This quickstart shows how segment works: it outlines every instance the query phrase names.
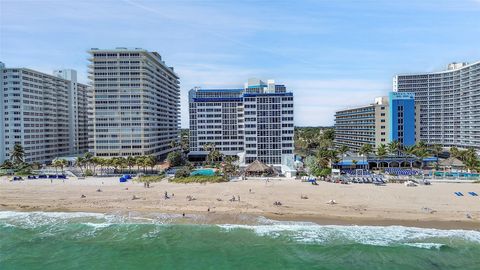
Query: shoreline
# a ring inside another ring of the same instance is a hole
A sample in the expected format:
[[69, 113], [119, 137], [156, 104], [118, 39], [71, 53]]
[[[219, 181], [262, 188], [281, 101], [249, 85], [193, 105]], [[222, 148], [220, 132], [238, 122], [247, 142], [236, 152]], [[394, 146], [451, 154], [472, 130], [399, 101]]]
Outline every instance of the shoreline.
[[[307, 215], [285, 214], [279, 215], [275, 213], [258, 213], [240, 214], [216, 213], [194, 212], [185, 212], [186, 217], [181, 217], [182, 213], [176, 212], [154, 212], [156, 211], [142, 212], [135, 211], [131, 212], [124, 212], [120, 211], [112, 212], [107, 212], [96, 209], [40, 209], [30, 210], [0, 207], [0, 213], [6, 211], [24, 213], [86, 213], [110, 215], [114, 216], [130, 218], [135, 221], [140, 220], [155, 220], [155, 217], [163, 216], [162, 221], [168, 224], [209, 225], [271, 225], [261, 223], [260, 220], [266, 219], [272, 222], [312, 223], [317, 225], [328, 226], [378, 226], [382, 227], [395, 226], [445, 230], [465, 230], [480, 231], [480, 222], [474, 221], [450, 220], [407, 220], [378, 218], [378, 219], [355, 217], [345, 217], [318, 215]], [[169, 216], [167, 223], [165, 217], [165, 216]]]
[[[400, 184], [388, 184], [384, 186], [361, 184], [344, 185], [322, 182], [317, 186], [290, 179], [266, 182], [261, 180], [251, 180], [235, 182], [208, 184], [178, 184], [165, 181], [151, 184], [151, 188], [144, 188], [142, 183], [118, 183], [118, 179], [95, 177], [84, 180], [70, 179], [64, 182], [59, 180], [51, 182], [34, 180], [19, 182], [10, 182], [0, 178], [0, 211], [39, 212], [83, 212], [109, 214], [125, 216], [135, 215], [139, 217], [165, 214], [181, 218], [172, 218], [174, 222], [200, 224], [257, 224], [260, 217], [278, 221], [311, 222], [321, 225], [397, 226], [443, 229], [455, 229], [480, 230], [480, 198], [467, 195], [470, 190], [480, 193], [480, 184], [470, 184], [440, 183], [429, 186], [407, 187]], [[197, 217], [196, 221], [190, 218], [182, 219], [182, 213]], [[466, 196], [458, 197], [453, 194], [461, 190]], [[232, 196], [241, 197], [240, 201], [231, 201]], [[273, 205], [274, 201], [282, 201], [282, 206]], [[168, 192], [170, 199], [164, 199], [164, 192]], [[328, 204], [329, 200], [336, 200], [335, 204]]]

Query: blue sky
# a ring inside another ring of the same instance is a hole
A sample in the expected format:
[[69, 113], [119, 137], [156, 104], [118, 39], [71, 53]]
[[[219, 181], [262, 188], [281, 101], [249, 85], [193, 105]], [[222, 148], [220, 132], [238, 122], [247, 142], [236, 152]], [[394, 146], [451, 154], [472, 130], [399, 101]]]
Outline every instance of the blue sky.
[[92, 0], [72, 1], [50, 0], [0, 0], [0, 60], [10, 67], [28, 67], [49, 73], [57, 68], [73, 68], [79, 71], [80, 81], [86, 83], [87, 53], [88, 48], [140, 47], [160, 53], [168, 65], [174, 66], [181, 79], [182, 101], [182, 127], [188, 127], [187, 91], [197, 85], [205, 88], [226, 87], [241, 87], [249, 77], [272, 79], [284, 84], [295, 93], [295, 125], [332, 125], [334, 110], [372, 102], [374, 97], [385, 94], [392, 89], [392, 78], [395, 74], [441, 70], [450, 62], [457, 61], [475, 62], [480, 60], [480, 0], [415, 0], [389, 1], [319, 0], [315, 1], [259, 0], [248, 1], [200, 0], [155, 1], [151, 0]]

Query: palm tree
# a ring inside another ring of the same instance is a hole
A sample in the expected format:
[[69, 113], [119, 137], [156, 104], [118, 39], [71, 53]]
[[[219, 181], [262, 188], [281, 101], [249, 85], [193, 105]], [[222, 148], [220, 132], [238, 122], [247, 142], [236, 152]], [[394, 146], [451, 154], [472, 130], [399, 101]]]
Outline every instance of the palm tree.
[[143, 161], [144, 157], [140, 156], [136, 156], [138, 157], [135, 157], [135, 164], [137, 167], [137, 172], [140, 172], [140, 167], [144, 166], [143, 165]]
[[224, 162], [223, 167], [223, 171], [224, 177], [226, 180], [230, 177], [237, 174], [238, 172], [238, 165], [235, 164], [236, 160], [237, 162], [237, 157], [235, 156], [226, 156]]
[[438, 159], [439, 154], [442, 153], [443, 149], [443, 147], [441, 145], [437, 144], [433, 144], [432, 146], [431, 144], [429, 148], [431, 153]]
[[15, 166], [18, 165], [22, 164], [24, 161], [24, 156], [25, 154], [23, 146], [19, 143], [15, 143], [15, 144], [10, 154], [10, 159]]
[[78, 166], [81, 172], [83, 176], [84, 173], [83, 168], [83, 165], [84, 167], [86, 161], [84, 157], [79, 156], [78, 158], [77, 156], [76, 164], [77, 168]]
[[205, 151], [209, 152], [207, 156], [207, 163], [209, 164], [213, 164], [221, 159], [222, 159], [223, 155], [216, 147], [215, 144], [211, 143], [207, 144], [206, 143], [203, 147]]
[[471, 172], [474, 170], [477, 170], [478, 166], [478, 160], [476, 158], [470, 157], [465, 160], [465, 165], [468, 171]]
[[145, 159], [145, 163], [146, 167], [150, 167], [151, 168], [151, 172], [153, 173], [153, 169], [156, 164], [156, 158], [153, 156], [147, 156]]
[[90, 169], [90, 165], [93, 157], [94, 157], [93, 153], [88, 152], [84, 154], [85, 165], [87, 169]]
[[459, 149], [458, 148], [454, 146], [455, 147], [452, 147], [449, 149], [450, 155], [456, 158], [459, 158], [461, 156], [460, 153]]
[[[415, 157], [415, 153], [416, 149], [415, 145], [411, 145], [413, 146], [405, 146], [404, 149], [405, 159], [405, 163], [407, 162], [407, 158], [410, 157]], [[413, 165], [412, 162], [410, 162], [410, 166], [412, 169]]]
[[360, 155], [364, 156], [364, 161], [367, 161], [368, 158], [368, 154], [369, 155], [373, 152], [373, 148], [371, 144], [365, 144], [360, 148], [359, 153]]
[[68, 166], [68, 161], [64, 159], [62, 159], [60, 163], [60, 167], [63, 174], [64, 172], [64, 168]]
[[425, 158], [429, 157], [429, 155], [428, 151], [424, 148], [417, 148], [415, 152], [415, 157], [416, 155], [417, 159], [421, 161], [421, 168], [423, 171], [425, 165], [424, 160]]
[[128, 166], [129, 170], [130, 173], [132, 169], [132, 168], [135, 164], [135, 158], [132, 156], [128, 156], [126, 159], [126, 165]]
[[381, 163], [381, 162], [385, 157], [387, 154], [387, 148], [385, 144], [380, 144], [378, 148], [377, 147], [377, 152], [376, 154], [377, 156], [380, 160], [380, 165]]
[[55, 159], [54, 161], [53, 159], [52, 165], [55, 169], [55, 173], [58, 174], [58, 170], [57, 169], [62, 166], [62, 164], [61, 160], [57, 159]]
[[401, 145], [398, 141], [394, 140], [395, 141], [391, 141], [387, 146], [387, 150], [389, 154], [394, 155], [398, 155], [399, 150], [401, 149]]
[[342, 156], [349, 151], [349, 147], [345, 145], [343, 145], [339, 147], [337, 151], [338, 151], [338, 153]]

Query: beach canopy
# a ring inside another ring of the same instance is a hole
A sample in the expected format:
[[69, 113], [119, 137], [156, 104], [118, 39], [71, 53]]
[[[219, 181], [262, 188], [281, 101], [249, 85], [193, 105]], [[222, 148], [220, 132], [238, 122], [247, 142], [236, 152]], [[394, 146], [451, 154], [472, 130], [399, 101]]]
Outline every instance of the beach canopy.
[[269, 166], [258, 160], [255, 160], [245, 168], [245, 174], [250, 175], [257, 175], [268, 174], [272, 174], [275, 172], [273, 168]]
[[465, 164], [461, 161], [458, 159], [454, 157], [450, 157], [450, 158], [443, 160], [439, 162], [439, 166], [444, 167], [465, 167]]

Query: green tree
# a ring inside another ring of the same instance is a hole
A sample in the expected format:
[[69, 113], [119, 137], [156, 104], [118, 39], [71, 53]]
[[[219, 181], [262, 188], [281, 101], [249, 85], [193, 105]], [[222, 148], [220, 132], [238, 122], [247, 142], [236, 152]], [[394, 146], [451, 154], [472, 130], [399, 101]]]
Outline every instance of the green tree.
[[239, 166], [234, 163], [239, 159], [235, 156], [227, 156], [224, 158], [223, 171], [223, 175], [225, 179], [226, 180], [227, 180], [232, 176], [237, 174], [238, 172]]
[[415, 155], [418, 161], [419, 160], [421, 163], [421, 168], [423, 171], [425, 164], [424, 159], [430, 156], [429, 152], [424, 148], [420, 147], [415, 150]]
[[23, 163], [24, 161], [24, 156], [25, 154], [23, 146], [19, 143], [15, 143], [15, 144], [10, 154], [10, 159], [15, 167]]
[[185, 163], [185, 159], [183, 153], [179, 151], [173, 151], [168, 154], [166, 159], [170, 164], [170, 166], [174, 167], [184, 165]]
[[338, 151], [338, 153], [342, 156], [349, 151], [349, 147], [345, 145], [343, 145], [339, 147], [337, 151]]
[[[408, 146], [404, 147], [404, 151], [405, 157], [404, 159], [406, 164], [408, 158], [410, 157], [416, 158], [415, 153], [416, 149], [415, 145], [411, 145], [413, 146]], [[413, 165], [412, 162], [410, 162], [410, 166], [412, 169]]]
[[80, 170], [82, 175], [86, 175], [84, 173], [84, 167], [86, 162], [85, 157], [80, 156], [78, 157], [77, 158], [75, 164]]
[[183, 167], [177, 170], [175, 174], [175, 178], [182, 178], [190, 176], [191, 170], [186, 166]]
[[58, 174], [58, 168], [63, 165], [61, 165], [61, 160], [57, 159], [55, 159], [54, 161], [53, 159], [52, 165], [55, 169], [55, 173]]
[[207, 159], [207, 161], [206, 159], [207, 164], [213, 165], [223, 158], [223, 154], [216, 148], [215, 144], [211, 143], [207, 144], [206, 144], [203, 146], [204, 150], [208, 152]]
[[401, 150], [401, 145], [398, 141], [394, 140], [395, 141], [391, 141], [387, 146], [387, 150], [389, 154], [394, 155], [398, 155], [400, 150]]
[[126, 159], [126, 165], [128, 166], [130, 173], [131, 171], [133, 166], [135, 166], [136, 162], [135, 157], [131, 156], [128, 156]]
[[[380, 161], [380, 165], [381, 164], [381, 163], [386, 156], [387, 154], [387, 148], [385, 144], [380, 144], [378, 148], [377, 149], [376, 154]], [[378, 166], [380, 167], [382, 166]]]
[[360, 148], [359, 153], [360, 155], [364, 156], [364, 161], [367, 161], [368, 157], [373, 151], [373, 146], [370, 144], [365, 144]]
[[150, 155], [145, 158], [145, 165], [146, 167], [150, 167], [152, 174], [153, 172], [153, 170], [156, 164], [156, 157]]

